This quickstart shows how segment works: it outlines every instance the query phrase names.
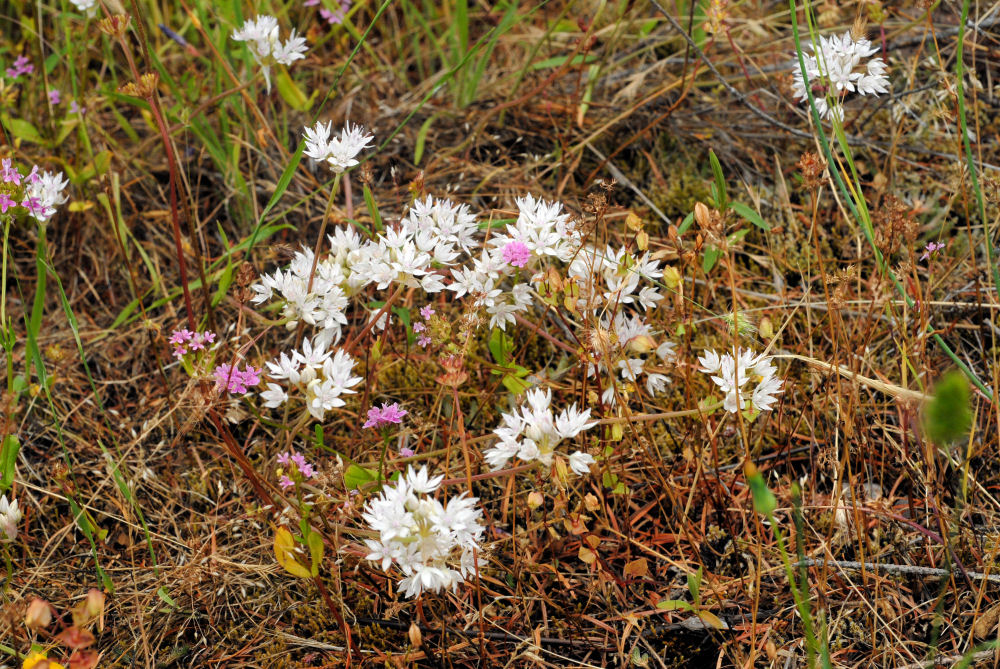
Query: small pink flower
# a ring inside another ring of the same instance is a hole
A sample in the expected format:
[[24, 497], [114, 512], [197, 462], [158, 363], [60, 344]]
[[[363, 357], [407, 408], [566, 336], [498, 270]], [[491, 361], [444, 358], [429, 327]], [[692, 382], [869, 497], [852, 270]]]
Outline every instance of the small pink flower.
[[425, 348], [433, 342], [429, 337], [425, 335], [421, 335], [417, 340], [417, 344], [423, 348]]
[[215, 339], [216, 336], [214, 332], [208, 331], [196, 333], [191, 337], [191, 345], [190, 347], [192, 351], [197, 350], [203, 350], [206, 343], [212, 343]]
[[278, 481], [279, 486], [283, 489], [287, 489], [295, 485], [291, 478], [286, 475], [282, 475]]
[[72, 114], [78, 114], [82, 115], [86, 113], [86, 108], [80, 106], [76, 100], [71, 100], [69, 107], [69, 112]]
[[384, 402], [381, 408], [373, 407], [368, 410], [368, 418], [363, 427], [368, 428], [378, 428], [390, 424], [399, 424], [403, 418], [408, 412], [401, 409], [398, 403], [389, 404]]
[[422, 332], [426, 330], [426, 327], [424, 323], [419, 322], [414, 324], [412, 328], [414, 332], [418, 332], [416, 333]]
[[8, 194], [4, 193], [0, 193], [0, 213], [6, 213], [10, 207], [16, 206], [16, 201], [11, 198]]
[[20, 204], [32, 214], [36, 216], [43, 216], [45, 211], [45, 206], [38, 197], [28, 197]]
[[55, 89], [48, 90], [48, 97], [50, 105], [58, 105], [61, 101], [61, 95], [59, 90]]
[[930, 242], [925, 246], [923, 255], [918, 260], [928, 260], [936, 254], [937, 252], [945, 247], [944, 242]]
[[4, 182], [19, 185], [21, 184], [22, 176], [16, 166], [12, 165], [12, 162], [10, 158], [4, 158], [0, 164], [0, 178], [2, 178]]
[[504, 261], [513, 266], [518, 267], [524, 267], [530, 259], [531, 253], [527, 246], [523, 243], [519, 241], [512, 241], [505, 246], [502, 253]]
[[425, 320], [429, 320], [432, 315], [436, 313], [434, 309], [430, 305], [426, 305], [419, 310], [420, 316]]
[[414, 454], [414, 450], [404, 447], [400, 449], [399, 453], [401, 457], [412, 457]]
[[227, 364], [221, 364], [213, 371], [216, 382], [215, 390], [219, 392], [227, 391], [231, 394], [241, 395], [248, 393], [248, 388], [258, 385], [260, 381], [259, 375], [262, 370], [249, 365], [242, 371]]
[[13, 66], [6, 69], [6, 73], [13, 79], [19, 78], [21, 74], [31, 74], [34, 70], [34, 66], [30, 63], [30, 59], [26, 56], [23, 55], [14, 60]]
[[283, 466], [287, 466], [290, 460], [290, 454], [287, 452], [282, 452], [277, 458], [277, 462]]

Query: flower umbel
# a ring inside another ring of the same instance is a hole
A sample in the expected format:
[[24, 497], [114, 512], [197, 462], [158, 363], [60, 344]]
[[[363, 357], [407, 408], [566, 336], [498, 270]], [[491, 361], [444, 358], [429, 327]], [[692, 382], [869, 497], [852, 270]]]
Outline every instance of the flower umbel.
[[399, 424], [404, 416], [409, 412], [400, 408], [399, 403], [383, 403], [381, 408], [373, 407], [368, 410], [367, 419], [363, 427], [368, 428], [380, 428], [390, 424]]
[[[775, 376], [777, 370], [772, 363], [772, 358], [761, 355], [755, 355], [751, 349], [738, 349], [735, 357], [728, 352], [721, 356], [713, 350], [706, 350], [703, 356], [698, 359], [704, 373], [716, 374], [710, 378], [725, 393], [724, 406], [727, 411], [734, 413], [741, 409], [754, 409], [758, 411], [771, 410], [771, 405], [777, 401], [776, 395], [782, 393], [782, 380]], [[756, 384], [752, 390], [743, 388], [750, 380]]]
[[[501, 425], [493, 431], [500, 439], [500, 443], [483, 453], [485, 460], [494, 470], [502, 468], [513, 456], [527, 462], [538, 461], [547, 466], [551, 465], [556, 446], [565, 439], [570, 439], [596, 425], [598, 421], [589, 421], [590, 410], [579, 411], [574, 404], [556, 417], [551, 408], [551, 390], [546, 391], [536, 388], [528, 391], [526, 397], [527, 403], [517, 411], [502, 415]], [[570, 455], [571, 468], [578, 474], [587, 472], [586, 468], [594, 459], [588, 454], [578, 451]]]
[[[879, 51], [868, 39], [854, 40], [849, 31], [840, 36], [819, 37], [817, 45], [807, 43], [806, 47], [815, 53], [803, 55], [810, 87], [813, 91], [817, 110], [823, 118], [842, 117], [841, 103], [848, 92], [855, 92], [861, 95], [876, 95], [889, 92], [888, 66], [881, 57], [869, 58]], [[793, 93], [800, 101], [808, 99], [805, 80], [802, 74], [802, 69], [796, 59], [793, 87]], [[827, 95], [833, 98], [833, 104], [828, 103]]]
[[445, 505], [430, 496], [441, 484], [443, 476], [431, 477], [425, 467], [416, 471], [410, 467], [394, 486], [386, 488], [366, 506], [363, 517], [372, 529], [379, 533], [379, 540], [365, 540], [369, 552], [367, 560], [378, 562], [386, 572], [394, 562], [405, 577], [398, 584], [406, 596], [411, 599], [424, 591], [453, 590], [484, 563], [477, 555], [484, 529], [480, 521], [482, 513], [476, 506], [479, 499], [462, 495], [453, 498]]
[[279, 41], [279, 29], [277, 20], [274, 16], [264, 15], [251, 19], [247, 19], [241, 29], [232, 31], [231, 39], [246, 42], [249, 50], [256, 61], [261, 67], [265, 77], [267, 92], [271, 89], [270, 68], [276, 64], [290, 65], [295, 61], [303, 58], [308, 49], [305, 38], [297, 35], [294, 28], [285, 42]]

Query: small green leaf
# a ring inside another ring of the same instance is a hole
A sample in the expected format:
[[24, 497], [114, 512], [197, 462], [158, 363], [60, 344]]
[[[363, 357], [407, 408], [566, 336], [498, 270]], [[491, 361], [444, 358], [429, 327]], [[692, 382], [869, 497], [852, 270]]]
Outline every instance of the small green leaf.
[[728, 197], [727, 193], [725, 180], [720, 163], [714, 151], [710, 149], [709, 157], [715, 180], [715, 191], [716, 207], [719, 211], [724, 213], [729, 207]]
[[671, 599], [669, 600], [661, 600], [656, 604], [656, 608], [663, 610], [672, 611], [676, 610], [689, 611], [693, 610], [693, 608], [689, 603], [682, 600], [677, 600]]
[[36, 127], [29, 122], [22, 119], [18, 119], [11, 117], [7, 114], [3, 114], [0, 119], [11, 135], [21, 140], [37, 144], [47, 144]]
[[715, 248], [706, 248], [704, 253], [702, 267], [704, 273], [709, 273], [714, 267], [722, 254], [720, 250]]
[[734, 201], [730, 205], [733, 210], [739, 215], [763, 230], [768, 231], [771, 229], [769, 224], [754, 210], [748, 206], [742, 203]]
[[777, 509], [777, 501], [775, 497], [768, 488], [762, 475], [752, 463], [748, 463], [746, 473], [752, 496], [755, 509], [760, 513], [764, 515], [770, 515]]
[[348, 490], [356, 489], [363, 485], [377, 480], [378, 477], [377, 472], [367, 469], [355, 464], [351, 464], [345, 471], [344, 477], [345, 485]]
[[381, 232], [384, 228], [378, 207], [374, 199], [374, 197], [368, 185], [364, 183], [363, 188], [363, 196], [368, 210], [373, 222], [373, 226], [377, 231]]
[[156, 592], [157, 596], [166, 604], [173, 609], [178, 609], [177, 605], [174, 599], [170, 597], [165, 588], [165, 586], [161, 586]]
[[307, 111], [312, 105], [315, 98], [318, 93], [318, 88], [309, 99], [290, 77], [286, 69], [282, 67], [276, 68], [274, 80], [277, 90], [283, 99], [294, 109], [300, 111]]
[[318, 576], [319, 571], [319, 567], [322, 561], [324, 553], [324, 544], [321, 535], [316, 532], [312, 531], [308, 534], [307, 543], [310, 549], [311, 561], [310, 573], [314, 577]]
[[926, 432], [931, 441], [940, 446], [948, 445], [962, 438], [969, 430], [972, 420], [972, 413], [970, 407], [970, 394], [968, 382], [961, 372], [954, 370], [944, 375], [936, 384], [933, 397], [925, 408], [924, 421]]
[[20, 447], [19, 439], [14, 435], [7, 435], [0, 446], [0, 493], [6, 492], [11, 486], [14, 479], [16, 462]]

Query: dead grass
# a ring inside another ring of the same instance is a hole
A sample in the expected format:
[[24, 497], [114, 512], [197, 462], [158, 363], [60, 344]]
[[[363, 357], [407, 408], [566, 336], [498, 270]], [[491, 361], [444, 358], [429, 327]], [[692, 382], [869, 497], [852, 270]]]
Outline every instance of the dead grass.
[[[0, 643], [25, 653], [31, 641], [21, 621], [29, 598], [40, 595], [65, 610], [99, 582], [97, 563], [114, 586], [98, 643], [102, 666], [192, 667], [406, 666], [587, 667], [805, 666], [802, 630], [771, 531], [754, 511], [741, 464], [755, 461], [779, 500], [778, 519], [805, 557], [825, 562], [807, 568], [811, 611], [824, 614], [835, 667], [945, 666], [996, 633], [997, 584], [963, 575], [962, 570], [992, 573], [999, 544], [996, 404], [975, 395], [976, 422], [967, 442], [942, 450], [923, 438], [919, 398], [951, 364], [925, 334], [930, 325], [994, 391], [998, 302], [979, 248], [983, 235], [960, 158], [952, 80], [957, 8], [939, 8], [926, 23], [915, 7], [885, 5], [884, 34], [896, 83], [894, 97], [850, 106], [850, 133], [867, 200], [881, 226], [883, 250], [921, 310], [905, 308], [828, 186], [804, 190], [796, 163], [816, 145], [759, 118], [750, 105], [808, 135], [806, 116], [790, 98], [791, 42], [787, 8], [779, 3], [728, 7], [729, 34], [711, 35], [704, 51], [727, 83], [746, 97], [737, 101], [665, 22], [640, 32], [656, 11], [643, 5], [575, 32], [544, 32], [561, 15], [586, 23], [594, 6], [573, 2], [547, 5], [504, 38], [471, 106], [458, 109], [447, 93], [416, 77], [416, 63], [397, 64], [387, 27], [406, 21], [394, 8], [347, 70], [322, 118], [365, 120], [380, 141], [401, 123], [399, 134], [363, 166], [380, 207], [398, 217], [414, 192], [447, 196], [500, 219], [525, 190], [560, 199], [608, 240], [625, 240], [624, 213], [635, 210], [683, 282], [653, 317], [679, 348], [669, 393], [633, 403], [619, 440], [608, 430], [601, 438], [610, 455], [593, 474], [563, 486], [532, 473], [466, 480], [466, 455], [476, 475], [487, 471], [478, 452], [506, 403], [485, 363], [457, 391], [465, 424], [459, 427], [452, 397], [436, 380], [439, 364], [392, 329], [381, 338], [382, 359], [365, 358], [365, 391], [323, 424], [325, 445], [364, 464], [378, 461], [378, 443], [354, 427], [371, 397], [399, 399], [414, 417], [407, 438], [418, 454], [442, 450], [431, 464], [483, 500], [490, 562], [476, 583], [413, 604], [395, 593], [393, 580], [367, 568], [353, 539], [332, 528], [362, 525], [358, 506], [322, 508], [328, 553], [321, 580], [346, 617], [358, 654], [350, 660], [341, 627], [311, 581], [293, 579], [274, 562], [272, 528], [283, 502], [273, 482], [274, 459], [294, 438], [172, 366], [166, 336], [185, 319], [170, 224], [166, 160], [155, 131], [127, 101], [113, 99], [112, 77], [128, 78], [119, 52], [74, 21], [75, 40], [88, 40], [77, 70], [90, 72], [85, 132], [95, 148], [112, 150], [110, 171], [73, 190], [90, 207], [58, 216], [48, 228], [52, 267], [38, 342], [51, 383], [51, 402], [37, 387], [4, 397], [3, 434], [17, 434], [22, 444], [13, 492], [26, 512], [1, 601]], [[194, 130], [172, 119], [183, 175], [182, 203], [198, 234], [184, 239], [190, 268], [196, 250], [210, 262], [247, 234], [272, 194], [306, 114], [285, 108], [277, 95], [255, 100], [271, 124], [265, 131], [234, 93], [227, 117], [247, 122], [216, 130], [236, 147], [245, 189], [220, 168]], [[692, 408], [710, 389], [694, 362], [701, 348], [733, 341], [721, 316], [736, 307], [755, 327], [754, 339], [778, 356], [786, 390], [778, 406], [741, 434], [728, 414], [649, 421], [644, 415]], [[733, 197], [759, 210], [774, 228], [750, 233], [707, 275], [701, 271], [702, 237], [696, 227], [675, 242], [667, 232], [709, 194], [708, 148], [720, 155]], [[997, 217], [997, 34], [991, 21], [968, 37], [969, 65], [983, 86], [969, 101], [991, 225]], [[326, 205], [319, 174], [301, 167], [268, 221], [291, 225], [237, 259], [268, 272], [285, 258], [284, 246], [314, 240]], [[21, 226], [10, 236], [8, 308], [18, 339], [12, 362], [19, 375], [29, 368], [25, 321], [36, 284], [35, 231]], [[254, 361], [270, 360], [296, 337], [280, 328], [267, 330], [230, 295], [211, 312], [217, 326]], [[595, 405], [581, 374], [555, 376], [563, 354], [524, 327], [515, 331], [517, 359], [569, 401]], [[355, 42], [339, 32], [293, 71], [304, 90], [328, 90]], [[185, 33], [202, 55], [196, 59], [158, 34], [152, 37], [165, 69], [188, 84], [200, 67], [219, 67], [195, 29]], [[576, 65], [529, 70], [530, 63], [566, 54], [592, 54], [601, 65], [585, 116], [578, 117], [588, 69]], [[713, 629], [693, 614], [656, 608], [661, 599], [689, 599], [688, 577], [702, 568], [701, 603], [725, 628]], [[53, 151], [24, 142], [15, 151], [20, 158], [53, 165], [85, 149], [76, 134]], [[344, 496], [342, 464], [319, 453], [319, 488]], [[863, 5], [816, 6], [823, 27], [850, 26]], [[13, 94], [12, 115], [43, 124], [32, 84]], [[607, 211], [586, 214], [595, 181], [619, 174]], [[850, 568], [850, 562], [943, 568], [945, 576]], [[260, 479], [249, 480], [210, 414], [214, 410]], [[86, 367], [53, 285], [57, 274], [77, 321]], [[97, 198], [120, 200], [125, 252]], [[38, 44], [23, 24], [3, 28], [9, 40], [36, 54]], [[917, 259], [925, 242], [941, 237], [949, 247], [929, 265]], [[801, 527], [794, 528], [790, 482], [802, 484]], [[434, 116], [419, 166], [412, 163], [419, 129]], [[551, 313], [536, 326], [573, 346]], [[352, 21], [362, 31], [379, 6], [365, 3]], [[435, 308], [454, 321], [460, 307], [438, 298]], [[356, 178], [354, 215], [369, 223]], [[138, 293], [145, 308], [115, 321]], [[100, 535], [93, 547], [79, 528], [89, 521]], [[197, 289], [192, 294], [198, 316], [210, 313]], [[543, 492], [544, 505], [529, 510], [531, 491]], [[406, 293], [401, 304], [419, 307], [423, 296]], [[477, 7], [478, 31], [494, 16]], [[135, 503], [114, 482], [117, 466]], [[129, 138], [115, 114], [128, 121], [139, 138]], [[888, 197], [903, 203], [893, 224]], [[89, 520], [74, 520], [70, 496]], [[179, 104], [161, 85], [165, 108]], [[947, 63], [928, 64], [936, 47]], [[509, 73], [525, 70], [515, 91]], [[484, 340], [474, 353], [489, 361]]]

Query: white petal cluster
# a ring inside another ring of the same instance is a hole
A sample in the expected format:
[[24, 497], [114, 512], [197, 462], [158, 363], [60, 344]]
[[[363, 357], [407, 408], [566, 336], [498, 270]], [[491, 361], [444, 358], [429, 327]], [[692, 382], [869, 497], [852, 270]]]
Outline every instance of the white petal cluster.
[[617, 250], [609, 246], [603, 249], [588, 246], [581, 249], [572, 260], [568, 272], [569, 276], [575, 278], [580, 290], [578, 309], [585, 311], [594, 311], [610, 305], [632, 305], [648, 310], [656, 306], [663, 298], [653, 283], [662, 277], [662, 269], [659, 262], [650, 258], [648, 252], [637, 258], [623, 247]]
[[96, 13], [96, 0], [71, 0], [71, 2], [77, 10], [84, 13], [88, 16], [94, 16]]
[[508, 243], [515, 241], [525, 244], [532, 254], [527, 266], [531, 267], [539, 260], [547, 257], [569, 262], [581, 245], [581, 235], [571, 224], [569, 215], [564, 212], [561, 203], [536, 199], [529, 194], [515, 200], [520, 213], [515, 223], [507, 225], [506, 233], [495, 235], [491, 241], [495, 253], [501, 252]]
[[54, 173], [44, 171], [34, 179], [29, 179], [25, 189], [25, 198], [36, 198], [41, 205], [40, 209], [31, 212], [32, 216], [43, 223], [58, 211], [56, 207], [65, 203], [69, 197], [64, 192], [69, 183], [62, 172]]
[[347, 257], [352, 251], [360, 247], [360, 238], [351, 231], [337, 231], [329, 239], [337, 253], [316, 263], [314, 251], [306, 246], [296, 252], [287, 270], [278, 269], [273, 274], [261, 276], [260, 282], [251, 287], [255, 294], [251, 301], [258, 304], [271, 300], [277, 294], [284, 302], [282, 314], [290, 330], [296, 327], [301, 320], [319, 329], [326, 343], [323, 347], [339, 339], [342, 326], [348, 323], [345, 313], [348, 303], [348, 297], [359, 289], [357, 278], [351, 273]]
[[610, 369], [615, 373], [609, 376], [601, 399], [606, 405], [615, 406], [617, 395], [626, 393], [628, 383], [639, 385], [641, 376], [645, 376], [645, 388], [650, 395], [656, 395], [665, 389], [669, 379], [666, 375], [646, 368], [650, 363], [665, 365], [675, 357], [674, 344], [668, 340], [657, 344], [654, 338], [655, 333], [642, 317], [619, 312], [613, 319], [606, 318], [602, 320], [596, 335], [591, 338], [590, 344], [594, 361], [588, 365], [587, 375], [607, 374]]
[[265, 77], [268, 93], [271, 87], [270, 67], [276, 64], [290, 65], [295, 61], [303, 58], [308, 48], [304, 37], [297, 35], [293, 28], [289, 37], [285, 42], [279, 41], [279, 28], [277, 18], [267, 15], [263, 15], [252, 19], [247, 19], [241, 29], [234, 30], [231, 36], [232, 40], [245, 42], [255, 60], [261, 67]]
[[[535, 387], [526, 393], [526, 404], [516, 411], [502, 415], [501, 425], [493, 431], [501, 439], [498, 444], [484, 453], [484, 459], [494, 470], [504, 467], [511, 458], [515, 457], [526, 462], [538, 461], [547, 466], [551, 465], [556, 448], [563, 440], [572, 438], [596, 425], [598, 421], [589, 421], [590, 410], [579, 411], [575, 404], [555, 416], [551, 408], [551, 390], [544, 391]], [[576, 474], [586, 474], [594, 461], [593, 456], [578, 450], [569, 456], [570, 467]]]
[[361, 125], [353, 125], [349, 122], [341, 131], [339, 136], [332, 136], [332, 121], [325, 124], [318, 122], [314, 127], [304, 129], [305, 143], [304, 154], [317, 162], [326, 162], [332, 171], [339, 174], [358, 164], [357, 156], [361, 151], [369, 146], [375, 135], [369, 134]]
[[[452, 270], [452, 282], [447, 288], [455, 292], [455, 298], [471, 295], [475, 306], [483, 308], [490, 317], [490, 326], [506, 330], [506, 325], [515, 322], [515, 314], [525, 311], [531, 306], [533, 298], [529, 284], [515, 281], [509, 290], [502, 285], [521, 269], [532, 273], [531, 281], [541, 280], [538, 264], [544, 259], [568, 262], [581, 247], [580, 233], [572, 227], [569, 216], [558, 202], [548, 202], [529, 194], [516, 200], [519, 212], [515, 223], [507, 225], [506, 232], [493, 236], [480, 258], [474, 260], [472, 265]], [[523, 267], [511, 266], [503, 257], [504, 250], [510, 243], [524, 244], [530, 254]]]
[[16, 538], [18, 531], [18, 524], [22, 518], [22, 514], [18, 507], [17, 500], [11, 499], [9, 503], [6, 494], [0, 497], [0, 541], [12, 541]]
[[[777, 401], [776, 395], [782, 393], [782, 380], [776, 377], [776, 369], [772, 363], [772, 358], [761, 355], [755, 355], [751, 349], [737, 349], [736, 357], [727, 352], [720, 356], [715, 350], [706, 350], [703, 356], [698, 359], [704, 373], [713, 374], [712, 381], [725, 393], [724, 408], [733, 414], [741, 408], [762, 411], [771, 410], [771, 405]], [[754, 384], [751, 391], [748, 383]]]
[[[812, 43], [805, 45], [812, 53], [803, 55], [810, 85], [813, 89], [817, 110], [823, 118], [842, 117], [841, 102], [848, 92], [855, 92], [861, 95], [876, 95], [889, 92], [888, 68], [886, 62], [880, 57], [871, 58], [879, 49], [866, 39], [854, 40], [849, 31], [840, 36], [820, 37], [817, 50]], [[794, 71], [793, 94], [801, 100], [808, 98], [802, 71], [797, 60]], [[828, 103], [826, 93], [834, 99], [833, 104]]]
[[424, 591], [452, 590], [485, 563], [478, 556], [484, 530], [476, 498], [463, 495], [451, 499], [445, 506], [429, 495], [440, 486], [443, 476], [430, 477], [425, 466], [416, 472], [411, 466], [394, 486], [384, 488], [379, 496], [369, 501], [362, 516], [372, 529], [379, 533], [379, 540], [365, 540], [370, 552], [366, 559], [380, 563], [384, 572], [394, 563], [404, 575], [398, 586], [411, 599]]
[[326, 412], [345, 405], [343, 395], [356, 393], [351, 388], [362, 381], [361, 377], [353, 376], [355, 360], [343, 350], [331, 351], [326, 349], [326, 344], [317, 337], [312, 342], [305, 340], [302, 345], [302, 351], [293, 351], [290, 356], [283, 352], [276, 361], [266, 363], [268, 377], [273, 380], [266, 383], [266, 388], [260, 395], [265, 407], [276, 408], [291, 400], [289, 391], [298, 391], [304, 399], [307, 411], [317, 420], [323, 420]]

